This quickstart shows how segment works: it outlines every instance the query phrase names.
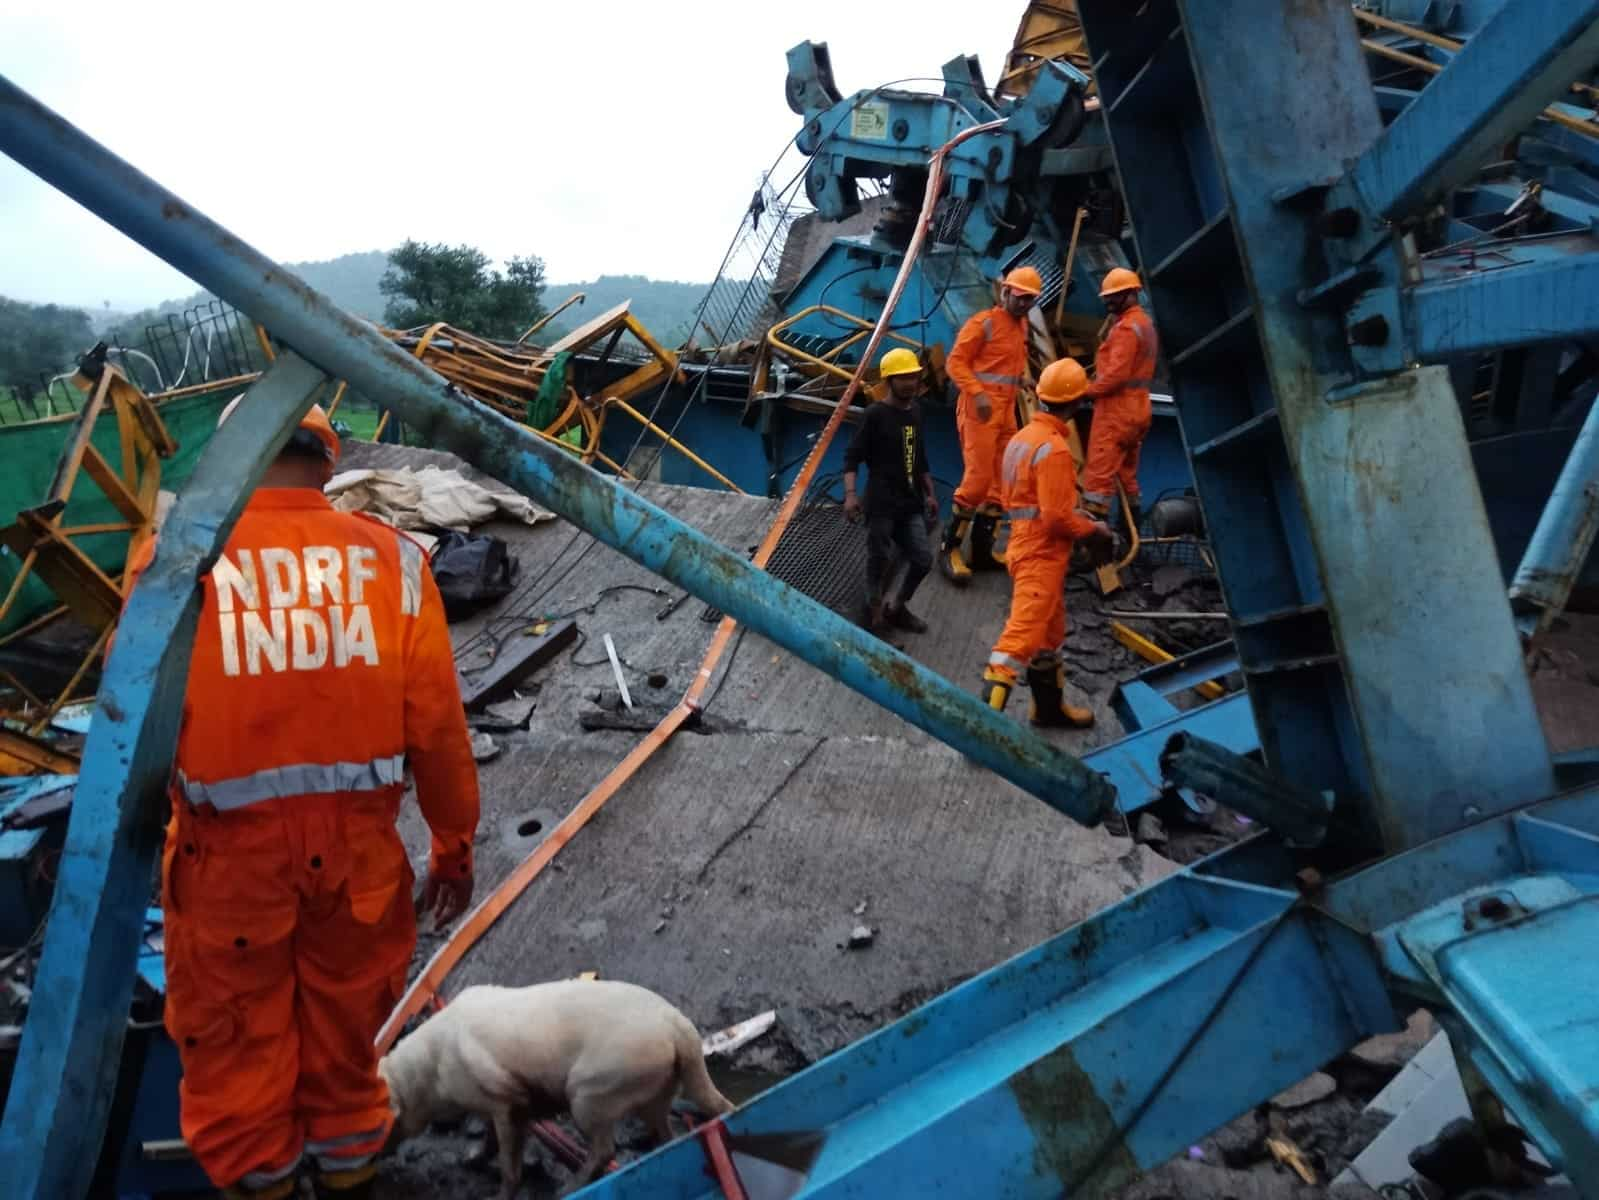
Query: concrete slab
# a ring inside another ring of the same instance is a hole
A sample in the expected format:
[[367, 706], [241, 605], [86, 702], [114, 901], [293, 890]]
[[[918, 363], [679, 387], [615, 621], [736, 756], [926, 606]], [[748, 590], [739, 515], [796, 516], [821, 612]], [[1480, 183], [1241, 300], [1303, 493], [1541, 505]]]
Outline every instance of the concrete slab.
[[[779, 1036], [806, 1059], [821, 1056], [1175, 869], [1146, 849], [1078, 826], [758, 637], [744, 637], [708, 712], [719, 733], [679, 733], [575, 840], [461, 963], [446, 990], [486, 981], [515, 985], [595, 971], [656, 989], [707, 1029], [771, 1008], [779, 1011]], [[532, 676], [538, 699], [526, 733], [496, 734], [505, 751], [480, 771], [484, 810], [477, 846], [480, 895], [502, 879], [639, 739], [638, 733], [581, 730], [577, 714], [589, 695], [615, 686], [599, 640], [611, 632], [637, 699], [669, 704], [685, 690], [716, 627], [692, 597], [658, 620], [677, 592], [562, 522], [527, 528], [500, 522], [483, 528], [505, 539], [522, 563], [523, 588], [496, 609], [454, 627], [459, 664], [469, 671], [495, 638], [544, 618], [572, 617], [584, 635], [579, 645]], [[931, 577], [913, 606], [933, 627], [927, 635], [902, 637], [902, 648], [945, 676], [974, 684], [1009, 603], [1003, 574], [981, 577], [965, 591]], [[772, 516], [771, 500], [645, 483], [640, 492], [735, 550], [753, 547]], [[1121, 735], [1107, 706], [1114, 677], [1139, 667], [1089, 616], [1073, 639], [1099, 671], [1082, 695], [1103, 714], [1099, 729], [1059, 735], [1063, 745], [1081, 748]], [[350, 466], [455, 465], [450, 455], [388, 447], [359, 447]], [[427, 834], [414, 805], [407, 805], [401, 827], [420, 866]], [[840, 946], [862, 922], [875, 931], [871, 948], [846, 953]], [[418, 963], [439, 944], [425, 935]]]

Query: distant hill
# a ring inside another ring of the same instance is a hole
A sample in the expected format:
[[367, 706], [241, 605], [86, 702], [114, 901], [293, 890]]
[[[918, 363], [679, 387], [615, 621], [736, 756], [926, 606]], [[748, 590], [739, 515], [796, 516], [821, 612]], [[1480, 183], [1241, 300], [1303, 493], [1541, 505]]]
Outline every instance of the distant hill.
[[590, 282], [548, 284], [545, 290], [545, 305], [551, 311], [573, 293], [582, 292], [586, 296], [581, 305], [574, 305], [541, 330], [537, 340], [546, 344], [626, 300], [631, 300], [631, 311], [656, 338], [669, 347], [676, 348], [687, 339], [699, 304], [709, 284], [653, 280], [637, 275], [601, 276]]
[[[673, 348], [687, 339], [697, 307], [709, 284], [652, 280], [640, 275], [606, 275], [587, 282], [546, 284], [543, 302], [550, 311], [575, 292], [586, 293], [584, 302], [567, 310], [542, 330], [537, 341], [547, 344], [625, 300], [632, 300], [632, 313], [663, 343]], [[389, 263], [386, 251], [368, 251], [348, 254], [329, 261], [285, 264], [308, 283], [350, 313], [381, 322], [386, 301], [377, 285]], [[90, 313], [97, 329], [114, 328], [130, 339], [145, 324], [212, 299], [203, 292], [135, 314]]]

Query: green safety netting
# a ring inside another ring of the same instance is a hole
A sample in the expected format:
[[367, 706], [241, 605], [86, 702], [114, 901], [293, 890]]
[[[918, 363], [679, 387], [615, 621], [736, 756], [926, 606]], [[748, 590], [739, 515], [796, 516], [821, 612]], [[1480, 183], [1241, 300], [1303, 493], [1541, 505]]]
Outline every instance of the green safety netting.
[[[19, 511], [42, 504], [61, 455], [75, 424], [71, 417], [0, 428], [0, 527], [14, 522]], [[176, 454], [162, 462], [161, 487], [176, 491], [188, 479], [201, 452], [215, 430], [219, 410], [238, 391], [235, 385], [224, 390], [181, 397], [159, 404], [159, 413], [178, 447]], [[115, 523], [124, 519], [87, 474], [80, 472], [63, 515], [63, 526]], [[1, 637], [60, 604], [47, 586], [30, 575], [15, 606], [0, 625]], [[126, 532], [75, 537], [75, 544], [113, 577], [122, 570], [128, 543]], [[91, 441], [118, 471], [122, 461], [115, 414], [107, 410], [97, 421]], [[21, 564], [20, 559], [5, 547], [0, 547], [0, 598], [9, 593]]]
[[[527, 405], [526, 423], [534, 429], [545, 430], [558, 419], [566, 406], [565, 393], [570, 362], [574, 355], [573, 351], [564, 351], [555, 355], [550, 362], [536, 395]], [[580, 425], [575, 425], [560, 436], [560, 440], [580, 448], [583, 446], [583, 431]]]

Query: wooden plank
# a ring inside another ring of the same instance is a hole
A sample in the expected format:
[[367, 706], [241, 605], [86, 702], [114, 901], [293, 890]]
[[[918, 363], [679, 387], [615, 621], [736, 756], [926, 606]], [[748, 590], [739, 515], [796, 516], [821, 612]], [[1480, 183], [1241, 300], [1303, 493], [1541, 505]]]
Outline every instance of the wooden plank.
[[10, 729], [0, 728], [0, 775], [20, 775], [40, 773], [55, 774], [77, 774], [80, 765], [78, 756], [58, 749], [44, 741]]
[[105, 402], [112, 375], [108, 368], [103, 370], [91, 398], [79, 412], [76, 422], [47, 492], [46, 503], [57, 501], [64, 502], [69, 499], [84, 452]]
[[462, 703], [468, 712], [475, 711], [508, 695], [520, 680], [552, 659], [574, 641], [578, 630], [574, 621], [564, 620], [548, 626], [541, 635], [523, 631], [507, 639], [501, 644], [495, 658], [485, 667], [461, 674]]
[[544, 351], [540, 357], [541, 362], [547, 362], [560, 352], [577, 350], [602, 337], [626, 322], [631, 301], [625, 301], [610, 310], [595, 317], [562, 338]]
[[141, 508], [138, 497], [122, 477], [118, 475], [96, 447], [89, 445], [84, 448], [82, 456], [82, 469], [101, 489], [112, 504], [127, 521], [141, 523], [148, 520], [149, 514]]

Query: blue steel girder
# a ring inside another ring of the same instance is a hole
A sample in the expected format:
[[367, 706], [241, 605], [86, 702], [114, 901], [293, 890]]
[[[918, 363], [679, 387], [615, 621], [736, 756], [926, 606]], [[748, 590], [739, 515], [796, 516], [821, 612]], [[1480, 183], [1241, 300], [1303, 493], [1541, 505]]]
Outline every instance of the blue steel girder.
[[1599, 790], [1587, 789], [1464, 830], [1330, 884], [1319, 904], [1331, 917], [1372, 940], [1391, 991], [1441, 1012], [1457, 1057], [1467, 1060], [1554, 1165], [1563, 1170], [1585, 1195], [1599, 1194], [1599, 1042], [1593, 1035], [1599, 980], [1599, 958], [1585, 951], [1599, 935]]
[[[248, 313], [318, 368], [383, 401], [433, 444], [451, 450], [553, 509], [588, 533], [1076, 818], [1095, 824], [1114, 802], [1113, 792], [1097, 774], [982, 703], [658, 508], [457, 391], [433, 372], [0, 77], [0, 149], [230, 303]], [[25, 1029], [22, 1056], [0, 1138], [0, 1160], [26, 1164], [26, 1184], [10, 1193], [35, 1200], [73, 1195], [92, 1164], [115, 1074], [137, 939], [159, 835], [111, 783], [126, 771], [144, 804], [154, 803], [172, 751], [199, 565], [220, 547], [259, 470], [288, 436], [309, 397], [280, 400], [274, 385], [218, 434], [201, 466], [233, 457], [184, 491], [193, 506], [194, 537], [164, 536], [156, 566], [137, 591], [107, 678], [129, 671], [126, 694], [107, 692], [82, 774], [98, 802], [78, 805], [48, 937], [44, 963], [51, 1001]], [[290, 359], [271, 378], [302, 382], [318, 377]], [[117, 713], [131, 714], [136, 741], [123, 729]]]
[[[786, 86], [790, 107], [805, 118], [795, 145], [811, 157], [804, 176], [807, 196], [823, 216], [838, 221], [860, 210], [856, 180], [924, 171], [930, 155], [959, 131], [996, 118], [1004, 118], [1005, 126], [975, 137], [944, 159], [949, 198], [971, 205], [961, 229], [961, 238], [980, 258], [991, 259], [1017, 243], [1027, 231], [1019, 216], [1026, 211], [1017, 183], [1038, 176], [1044, 156], [1074, 140], [1083, 128], [1088, 78], [1067, 63], [1045, 62], [1022, 100], [996, 103], [983, 87], [973, 59], [962, 56], [944, 67], [946, 86], [942, 95], [883, 87], [840, 98], [834, 86], [825, 44], [804, 42], [788, 51], [789, 73]], [[1078, 165], [1092, 168], [1091, 158]]]
[[1080, 7], [1152, 305], [1169, 360], [1174, 390], [1267, 764], [1307, 790], [1336, 794], [1334, 845], [1356, 854], [1399, 850], [1547, 794], [1554, 781], [1454, 395], [1441, 368], [1425, 368], [1341, 391], [1351, 374], [1341, 313], [1299, 302], [1326, 279], [1321, 235], [1308, 185], [1338, 177], [1382, 132], [1353, 21], [1341, 0], [1284, 5], [1277, 0], [1183, 0], [1131, 8], [1111, 0], [1082, 0]]
[[1592, 403], [1510, 586], [1512, 601], [1541, 610], [1543, 624], [1562, 610], [1583, 569], [1599, 531], [1599, 403]]
[[220, 552], [250, 489], [283, 444], [327, 376], [293, 354], [283, 354], [250, 391], [251, 401], [214, 435], [164, 526], [156, 558], [131, 596], [99, 690], [48, 919], [48, 933], [33, 988], [42, 1001], [30, 1007], [0, 1134], [0, 1161], [5, 1163], [8, 1197], [76, 1197], [86, 1195], [94, 1171], [116, 1076], [156, 854], [162, 843], [162, 818], [198, 610], [198, 580]]
[[[1494, 250], [1510, 259], [1510, 263], [1485, 263], [1492, 267], [1428, 281], [1403, 291], [1401, 303], [1413, 361], [1440, 362], [1461, 354], [1490, 352], [1511, 346], [1599, 337], [1599, 252], [1570, 253], [1570, 245], [1592, 250], [1596, 244], [1592, 237], [1574, 235], [1570, 239], [1498, 246]], [[1542, 250], [1550, 256], [1531, 259], [1530, 255]], [[1351, 320], [1360, 320], [1360, 310], [1354, 311]]]
[[[1507, 0], [1410, 106], [1359, 155], [1329, 198], [1329, 210], [1347, 205], [1364, 216], [1366, 238], [1381, 239], [1391, 223], [1417, 214], [1422, 207], [1472, 178], [1495, 151], [1525, 129], [1543, 109], [1599, 61], [1599, 0]], [[1363, 70], [1356, 86], [1367, 87]], [[1352, 33], [1354, 18], [1345, 17]]]
[[[932, 1001], [906, 1018], [785, 1081], [725, 1118], [730, 1148], [750, 1195], [827, 1198], [942, 1195], [1048, 1199], [1105, 1195], [1326, 1062], [1355, 1041], [1398, 1024], [1380, 985], [1377, 959], [1363, 939], [1302, 903], [1292, 890], [1224, 876], [1224, 864], [1174, 875]], [[708, 1178], [703, 1150], [690, 1138], [657, 1152], [580, 1193], [594, 1200], [715, 1200], [721, 1189]], [[784, 1160], [791, 1164], [784, 1191], [756, 1189]], [[793, 1171], [797, 1147], [811, 1147], [812, 1161]]]

